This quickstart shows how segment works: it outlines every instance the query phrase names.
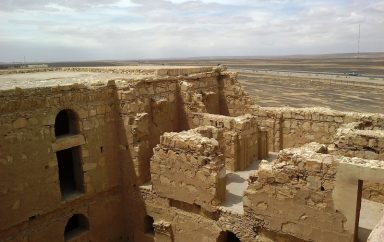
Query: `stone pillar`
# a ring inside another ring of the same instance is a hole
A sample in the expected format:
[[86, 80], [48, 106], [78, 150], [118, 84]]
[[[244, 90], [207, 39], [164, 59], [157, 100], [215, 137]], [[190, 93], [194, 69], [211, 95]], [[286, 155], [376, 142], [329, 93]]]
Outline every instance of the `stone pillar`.
[[173, 235], [172, 230], [171, 223], [164, 221], [159, 221], [152, 224], [154, 225], [155, 235], [155, 242], [173, 242]]

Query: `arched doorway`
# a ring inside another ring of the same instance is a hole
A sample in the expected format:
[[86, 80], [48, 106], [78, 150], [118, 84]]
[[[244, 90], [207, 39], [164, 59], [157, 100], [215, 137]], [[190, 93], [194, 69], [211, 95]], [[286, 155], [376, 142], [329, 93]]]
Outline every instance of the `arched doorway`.
[[85, 215], [81, 214], [74, 214], [67, 222], [64, 232], [64, 237], [65, 241], [67, 241], [71, 239], [84, 233], [89, 230], [89, 223], [88, 219]]
[[78, 116], [73, 110], [69, 109], [64, 109], [59, 112], [56, 117], [55, 122], [55, 134], [56, 138], [58, 136], [71, 134], [75, 134], [79, 133]]

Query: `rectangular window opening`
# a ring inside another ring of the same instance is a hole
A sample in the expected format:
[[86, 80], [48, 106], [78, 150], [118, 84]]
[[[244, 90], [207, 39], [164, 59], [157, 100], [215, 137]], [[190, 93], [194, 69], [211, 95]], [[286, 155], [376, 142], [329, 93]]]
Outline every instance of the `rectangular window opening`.
[[81, 162], [80, 148], [78, 147], [62, 150], [57, 152], [56, 155], [58, 163], [59, 173], [60, 188], [62, 200], [65, 200], [73, 196], [79, 195], [84, 192], [83, 185], [83, 174]]

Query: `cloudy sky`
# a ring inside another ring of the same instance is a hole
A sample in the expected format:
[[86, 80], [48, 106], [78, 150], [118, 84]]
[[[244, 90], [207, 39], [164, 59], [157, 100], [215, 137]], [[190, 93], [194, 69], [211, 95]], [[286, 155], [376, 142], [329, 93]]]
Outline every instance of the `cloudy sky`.
[[0, 0], [0, 62], [22, 61], [25, 55], [28, 61], [100, 60], [118, 59], [174, 58], [208, 56], [246, 56], [269, 55], [310, 54], [356, 52], [359, 23], [361, 26], [361, 52], [384, 51], [384, 0], [200, 0], [25, 0]]

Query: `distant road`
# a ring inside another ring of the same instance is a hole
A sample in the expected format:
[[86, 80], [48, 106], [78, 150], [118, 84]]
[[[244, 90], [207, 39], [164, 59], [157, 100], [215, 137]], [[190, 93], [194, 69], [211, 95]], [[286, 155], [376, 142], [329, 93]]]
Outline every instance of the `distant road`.
[[349, 75], [344, 73], [320, 72], [302, 71], [280, 70], [261, 69], [241, 68], [234, 68], [230, 70], [245, 74], [263, 75], [267, 75], [289, 77], [296, 77], [307, 78], [322, 79], [340, 81], [361, 83], [377, 85], [384, 85], [384, 75], [370, 75], [358, 74], [358, 76]]

